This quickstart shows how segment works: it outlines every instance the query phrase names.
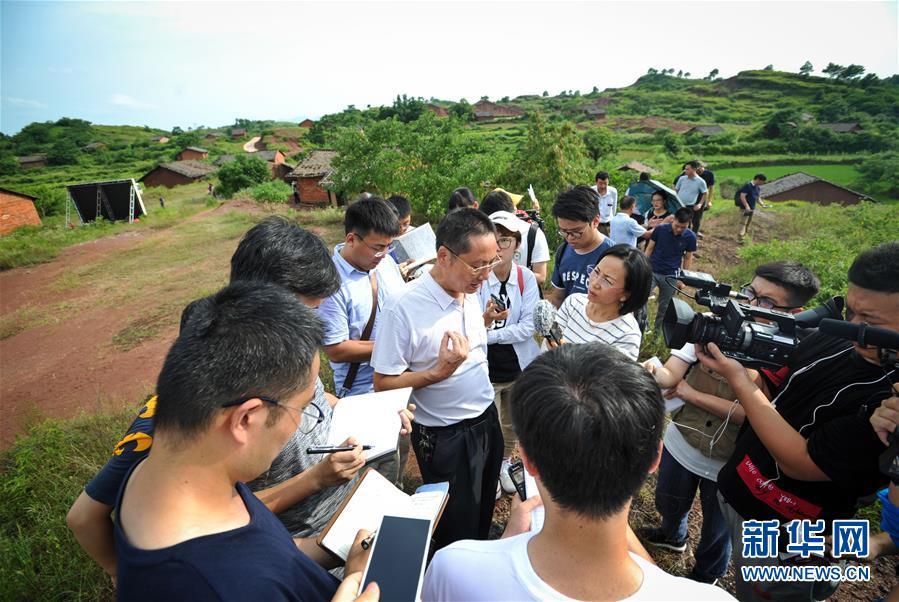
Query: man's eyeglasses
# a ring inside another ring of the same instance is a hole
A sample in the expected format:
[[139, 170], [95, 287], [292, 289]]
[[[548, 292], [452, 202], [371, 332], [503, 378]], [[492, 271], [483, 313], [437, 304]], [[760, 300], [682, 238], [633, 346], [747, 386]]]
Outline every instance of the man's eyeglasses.
[[480, 274], [486, 272], [488, 272], [501, 263], [502, 263], [502, 258], [496, 257], [492, 262], [482, 266], [476, 267], [470, 265], [454, 251], [446, 245], [442, 245], [454, 256], [473, 272], [473, 274]]
[[499, 248], [504, 250], [510, 248], [515, 241], [515, 238], [511, 237], [500, 237], [495, 240], [497, 240], [497, 244]]
[[769, 297], [759, 296], [749, 282], [741, 287], [740, 293], [746, 296], [749, 303], [754, 301], [757, 306], [764, 309], [773, 309], [783, 311], [787, 311], [795, 309], [797, 308], [793, 306], [783, 306], [777, 305], [776, 301]]
[[558, 229], [557, 231], [560, 236], [564, 238], [569, 238], [573, 240], [577, 240], [581, 238], [586, 230], [590, 226], [585, 226], [578, 230], [572, 230]]
[[357, 233], [354, 233], [354, 236], [358, 237], [367, 247], [373, 251], [376, 258], [384, 257], [386, 255], [390, 253], [394, 250], [394, 245], [382, 246], [374, 246], [367, 243], [361, 235]]
[[252, 399], [259, 399], [263, 401], [298, 413], [301, 419], [298, 428], [302, 434], [310, 434], [324, 419], [324, 415], [321, 409], [313, 402], [303, 409], [294, 408], [283, 404], [277, 400], [266, 396], [254, 395], [243, 398], [222, 404], [222, 408], [237, 406], [242, 404]]

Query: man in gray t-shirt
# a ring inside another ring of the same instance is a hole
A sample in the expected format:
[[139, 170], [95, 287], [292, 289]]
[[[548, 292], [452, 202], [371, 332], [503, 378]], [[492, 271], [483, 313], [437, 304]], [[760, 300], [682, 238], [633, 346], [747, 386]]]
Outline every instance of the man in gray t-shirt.
[[678, 179], [675, 186], [678, 198], [685, 207], [698, 208], [704, 206], [708, 195], [708, 187], [706, 183], [698, 174], [696, 170], [698, 162], [692, 161], [684, 166], [684, 170], [685, 174]]

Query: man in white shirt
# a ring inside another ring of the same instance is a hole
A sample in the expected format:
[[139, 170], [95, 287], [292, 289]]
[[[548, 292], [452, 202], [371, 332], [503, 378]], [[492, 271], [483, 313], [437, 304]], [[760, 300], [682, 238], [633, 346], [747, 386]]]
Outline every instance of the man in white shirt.
[[384, 312], [372, 355], [375, 390], [413, 387], [412, 400], [417, 407], [412, 436], [412, 445], [425, 483], [450, 481], [449, 500], [435, 534], [435, 548], [466, 538], [486, 539], [491, 525], [499, 470], [503, 453], [503, 440], [488, 372], [486, 327], [477, 292], [499, 259], [494, 225], [484, 213], [473, 208], [462, 208], [450, 212], [439, 224], [436, 234], [437, 255], [436, 266], [416, 283], [394, 298]]
[[618, 204], [618, 193], [616, 188], [609, 185], [609, 174], [604, 171], [599, 171], [595, 177], [595, 185], [591, 187], [596, 191], [599, 198], [598, 206], [600, 222], [598, 228], [600, 232], [607, 236], [610, 236], [610, 223], [613, 216], [615, 215]]
[[[515, 513], [510, 519], [510, 527], [502, 540], [458, 542], [436, 553], [426, 575], [421, 598], [426, 601], [617, 599], [650, 600], [731, 600], [725, 590], [670, 575], [630, 550], [628, 513], [633, 495], [639, 490], [647, 475], [658, 466], [664, 411], [659, 387], [639, 365], [599, 342], [580, 345], [563, 345], [540, 356], [519, 376], [512, 393], [512, 412], [525, 470], [533, 476], [546, 512], [543, 530], [531, 533]], [[528, 500], [517, 509], [535, 507], [536, 500]]]

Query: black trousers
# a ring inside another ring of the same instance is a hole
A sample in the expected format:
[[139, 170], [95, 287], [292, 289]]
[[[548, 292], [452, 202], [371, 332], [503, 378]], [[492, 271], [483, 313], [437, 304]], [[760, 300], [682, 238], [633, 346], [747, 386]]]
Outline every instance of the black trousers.
[[413, 422], [412, 445], [425, 484], [448, 481], [450, 485], [448, 503], [435, 531], [432, 552], [461, 539], [487, 539], [492, 522], [496, 490], [504, 449], [502, 432], [495, 405], [491, 403], [482, 415], [445, 427], [427, 427]]
[[701, 223], [703, 215], [706, 209], [701, 210], [693, 211], [691, 229], [696, 233], [700, 232]]

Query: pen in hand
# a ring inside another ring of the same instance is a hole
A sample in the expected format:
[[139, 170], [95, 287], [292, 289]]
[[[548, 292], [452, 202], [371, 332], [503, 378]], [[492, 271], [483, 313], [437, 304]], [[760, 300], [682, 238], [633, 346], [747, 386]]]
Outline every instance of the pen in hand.
[[[344, 445], [342, 446], [316, 446], [307, 448], [307, 454], [311, 455], [316, 454], [326, 454], [350, 451], [354, 450], [358, 446], [348, 445]], [[367, 451], [373, 449], [373, 445], [362, 445], [362, 450]]]
[[377, 530], [373, 532], [361, 542], [361, 547], [362, 545], [363, 550], [368, 550], [372, 545], [375, 537], [377, 533]]

